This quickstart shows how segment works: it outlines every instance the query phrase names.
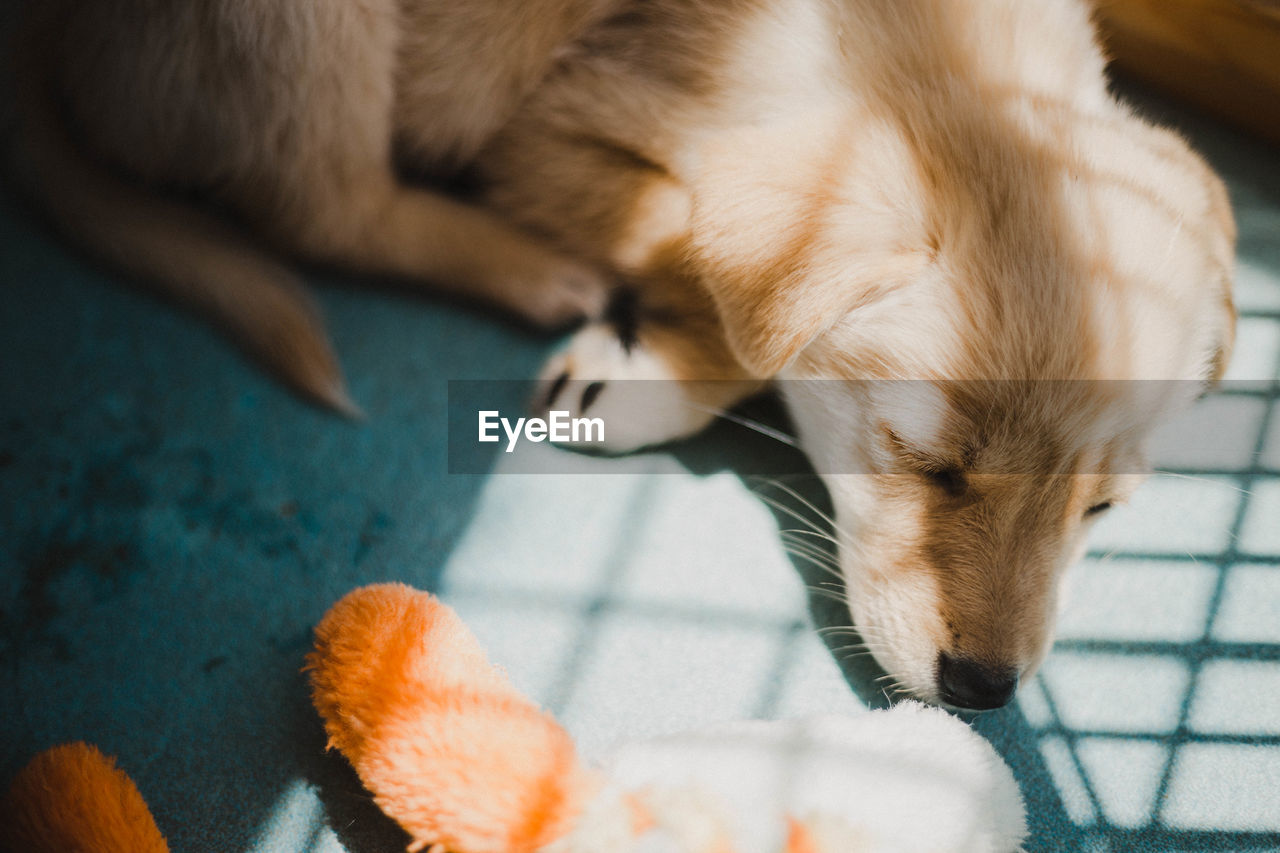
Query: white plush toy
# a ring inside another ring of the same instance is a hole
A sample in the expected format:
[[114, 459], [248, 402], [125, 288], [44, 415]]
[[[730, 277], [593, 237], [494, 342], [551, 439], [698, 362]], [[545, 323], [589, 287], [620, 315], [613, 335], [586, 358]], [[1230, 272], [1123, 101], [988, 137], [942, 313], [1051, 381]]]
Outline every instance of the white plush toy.
[[310, 658], [314, 699], [333, 745], [347, 756], [381, 808], [414, 837], [410, 850], [433, 849], [458, 853], [900, 853], [1000, 853], [1017, 850], [1026, 832], [1022, 800], [1010, 770], [985, 740], [947, 712], [913, 702], [856, 716], [770, 722], [746, 722], [624, 746], [597, 770], [579, 765], [568, 733], [515, 689], [487, 660], [474, 637], [453, 611], [430, 595], [395, 583], [360, 588], [338, 601], [316, 629], [316, 648]]
[[[791, 721], [743, 722], [623, 746], [602, 769], [614, 790], [638, 793], [654, 820], [653, 838], [631, 849], [667, 853], [707, 850], [761, 853], [824, 851], [956, 851], [1017, 851], [1025, 833], [1022, 801], [1010, 770], [985, 740], [943, 710], [905, 701], [888, 710], [847, 717], [815, 717]], [[589, 844], [571, 847], [574, 851], [593, 849]]]

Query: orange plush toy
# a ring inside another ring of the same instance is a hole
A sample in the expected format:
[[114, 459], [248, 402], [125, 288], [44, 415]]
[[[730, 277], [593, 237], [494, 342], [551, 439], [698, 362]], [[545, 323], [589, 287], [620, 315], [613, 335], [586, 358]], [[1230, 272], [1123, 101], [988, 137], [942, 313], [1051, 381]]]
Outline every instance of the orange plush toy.
[[58, 746], [37, 755], [15, 778], [0, 808], [0, 850], [21, 853], [169, 853], [169, 849], [140, 793], [130, 778], [95, 747], [79, 742]]
[[359, 588], [336, 603], [316, 628], [316, 649], [308, 658], [315, 705], [324, 721], [330, 744], [346, 756], [380, 807], [414, 837], [410, 852], [433, 846], [459, 853], [530, 853], [567, 834], [594, 788], [593, 779], [577, 763], [573, 743], [565, 731], [513, 689], [503, 674], [489, 663], [472, 634], [453, 611], [428, 594], [398, 583]]
[[358, 588], [338, 602], [316, 627], [316, 649], [309, 657], [314, 700], [333, 746], [344, 752], [379, 806], [413, 837], [409, 850], [457, 853], [852, 853], [864, 851], [997, 853], [1018, 850], [1025, 832], [1022, 801], [1012, 774], [991, 747], [959, 720], [936, 708], [910, 703], [853, 717], [744, 723], [622, 747], [600, 771], [582, 768], [567, 732], [514, 689], [453, 611], [429, 594], [397, 583]]

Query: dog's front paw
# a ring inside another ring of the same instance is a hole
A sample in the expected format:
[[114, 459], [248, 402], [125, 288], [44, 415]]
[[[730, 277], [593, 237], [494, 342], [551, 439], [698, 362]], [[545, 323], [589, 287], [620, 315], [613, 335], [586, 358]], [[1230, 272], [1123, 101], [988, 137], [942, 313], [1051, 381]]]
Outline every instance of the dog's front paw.
[[588, 419], [594, 422], [577, 433], [577, 438], [562, 443], [616, 453], [626, 452], [688, 437], [708, 426], [718, 409], [699, 398], [701, 383], [680, 380], [660, 355], [633, 341], [623, 342], [614, 327], [601, 323], [586, 326], [572, 337], [565, 349], [551, 358], [542, 371], [534, 409], [550, 418], [554, 413], [563, 420]]

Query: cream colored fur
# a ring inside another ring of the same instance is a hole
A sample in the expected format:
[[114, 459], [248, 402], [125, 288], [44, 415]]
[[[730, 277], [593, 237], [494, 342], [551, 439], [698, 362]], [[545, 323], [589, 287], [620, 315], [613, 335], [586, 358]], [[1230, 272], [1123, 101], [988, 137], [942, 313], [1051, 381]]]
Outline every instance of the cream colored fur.
[[[29, 183], [63, 225], [114, 261], [147, 275], [232, 326], [297, 384], [340, 406], [345, 399], [331, 353], [293, 279], [250, 240], [141, 186], [202, 193], [234, 213], [263, 239], [301, 256], [428, 280], [547, 321], [598, 309], [605, 277], [623, 280], [638, 293], [635, 340], [611, 346], [607, 324], [590, 325], [546, 370], [550, 387], [565, 373], [555, 408], [623, 410], [619, 378], [702, 379], [661, 404], [687, 410], [628, 431], [622, 450], [686, 436], [766, 381], [782, 376], [804, 445], [832, 491], [853, 622], [904, 690], [937, 702], [940, 653], [1026, 677], [1049, 649], [1058, 580], [1082, 547], [1087, 511], [1130, 493], [1149, 426], [1181, 401], [1176, 393], [1135, 402], [1099, 380], [1213, 380], [1229, 356], [1234, 325], [1230, 285], [1234, 231], [1223, 186], [1177, 136], [1144, 123], [1109, 95], [1089, 14], [1081, 0], [533, 0], [527, 2], [412, 0], [189, 0], [66, 0], [47, 7], [74, 11], [34, 35], [42, 84], [27, 114]], [[393, 149], [415, 169], [446, 176], [464, 164], [480, 179], [482, 208], [402, 185], [391, 168]], [[937, 381], [903, 411], [876, 379]], [[588, 399], [579, 391], [592, 379], [606, 383]]]
[[[602, 272], [569, 257], [481, 209], [400, 181], [393, 154], [415, 170], [446, 176], [471, 157], [556, 61], [557, 51], [608, 11], [604, 0], [556, 0], [399, 3], [395, 0], [54, 0], [35, 4], [18, 46], [21, 119], [15, 174], [69, 235], [103, 257], [231, 329], [248, 349], [305, 393], [341, 409], [353, 409], [318, 318], [293, 275], [265, 250], [407, 280], [500, 306], [534, 322], [553, 325], [600, 311], [608, 282]], [[228, 228], [214, 209], [230, 214], [246, 231]], [[200, 209], [186, 202], [192, 195], [212, 206]]]

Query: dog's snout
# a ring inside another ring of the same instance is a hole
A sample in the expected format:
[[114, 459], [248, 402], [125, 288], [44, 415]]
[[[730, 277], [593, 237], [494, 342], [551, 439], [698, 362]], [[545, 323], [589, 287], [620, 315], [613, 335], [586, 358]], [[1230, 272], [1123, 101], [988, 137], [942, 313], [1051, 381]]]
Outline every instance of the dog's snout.
[[1015, 669], [994, 667], [961, 657], [953, 657], [943, 652], [939, 654], [937, 680], [942, 701], [956, 707], [973, 710], [985, 710], [997, 708], [1007, 704], [1015, 692], [1018, 682], [1018, 674]]

